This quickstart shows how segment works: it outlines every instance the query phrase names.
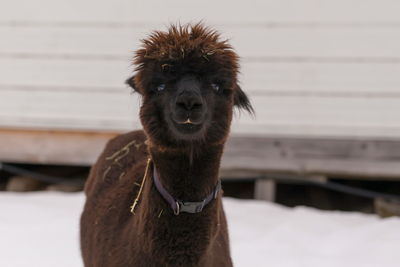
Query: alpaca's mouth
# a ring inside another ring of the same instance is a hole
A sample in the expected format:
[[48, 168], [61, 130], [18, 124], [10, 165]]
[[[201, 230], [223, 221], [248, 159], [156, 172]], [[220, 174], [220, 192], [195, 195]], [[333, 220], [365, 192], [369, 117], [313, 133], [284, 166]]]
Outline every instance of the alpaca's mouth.
[[175, 134], [181, 138], [185, 139], [189, 138], [190, 139], [197, 138], [198, 136], [202, 131], [204, 124], [203, 122], [192, 121], [194, 120], [190, 118], [188, 118], [184, 121], [179, 121], [175, 119], [171, 118], [170, 121], [173, 123], [170, 126]]
[[187, 120], [187, 121], [180, 123], [174, 122], [174, 125], [177, 130], [182, 133], [187, 134], [192, 134], [202, 129], [202, 124], [200, 123], [196, 124], [190, 121], [190, 119]]
[[178, 124], [193, 124], [193, 123], [189, 117], [187, 120], [181, 123]]
[[182, 122], [175, 121], [177, 124], [182, 125], [188, 125], [186, 126], [193, 125], [200, 125], [203, 123], [199, 122], [195, 122], [191, 120], [193, 119], [189, 118], [187, 118], [187, 120]]

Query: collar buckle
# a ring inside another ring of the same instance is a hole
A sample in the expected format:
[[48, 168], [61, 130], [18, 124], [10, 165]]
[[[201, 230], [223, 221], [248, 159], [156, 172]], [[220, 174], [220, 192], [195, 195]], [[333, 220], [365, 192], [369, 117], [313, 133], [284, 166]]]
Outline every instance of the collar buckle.
[[174, 214], [178, 216], [180, 212], [193, 213], [198, 213], [202, 211], [205, 205], [205, 200], [198, 202], [192, 202], [176, 201], [176, 210], [174, 210]]

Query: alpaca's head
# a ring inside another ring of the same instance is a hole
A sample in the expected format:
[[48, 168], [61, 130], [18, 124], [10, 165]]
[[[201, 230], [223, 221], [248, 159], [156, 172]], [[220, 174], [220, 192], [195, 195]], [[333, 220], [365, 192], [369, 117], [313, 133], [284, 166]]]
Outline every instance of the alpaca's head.
[[238, 64], [238, 57], [226, 40], [220, 40], [219, 34], [198, 24], [191, 26], [171, 26], [167, 32], [153, 32], [147, 39], [143, 40], [143, 47], [137, 51], [135, 56], [136, 74], [126, 81], [134, 90], [141, 94], [143, 100], [140, 112], [140, 118], [146, 132], [152, 143], [167, 147], [185, 146], [189, 143], [196, 144], [204, 143], [213, 144], [222, 144], [228, 135], [234, 107], [242, 108], [252, 113], [252, 108], [246, 95], [237, 84]]

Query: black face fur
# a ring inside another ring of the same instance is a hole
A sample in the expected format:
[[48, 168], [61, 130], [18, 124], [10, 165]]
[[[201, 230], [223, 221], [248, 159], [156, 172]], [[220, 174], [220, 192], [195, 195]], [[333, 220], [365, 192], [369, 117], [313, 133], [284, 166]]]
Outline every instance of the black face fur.
[[252, 114], [253, 110], [246, 95], [237, 84], [238, 58], [227, 41], [219, 41], [219, 34], [198, 24], [193, 26], [171, 26], [168, 32], [155, 32], [147, 39], [143, 41], [143, 48], [137, 51], [134, 63], [137, 65], [135, 76], [126, 81], [129, 85], [142, 95], [143, 101], [140, 111], [140, 117], [146, 133], [152, 143], [164, 147], [180, 147], [192, 144], [206, 143], [211, 145], [224, 143], [228, 135], [232, 117], [233, 107], [243, 108]]

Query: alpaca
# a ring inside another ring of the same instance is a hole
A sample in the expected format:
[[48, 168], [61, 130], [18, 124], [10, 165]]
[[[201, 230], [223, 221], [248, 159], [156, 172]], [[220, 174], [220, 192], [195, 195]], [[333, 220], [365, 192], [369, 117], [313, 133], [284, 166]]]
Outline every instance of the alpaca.
[[143, 41], [142, 48], [135, 53], [136, 74], [126, 81], [143, 98], [139, 116], [145, 131], [136, 131], [121, 135], [110, 141], [92, 169], [85, 187], [86, 203], [81, 218], [81, 249], [85, 267], [176, 266], [188, 267], [195, 266], [218, 267], [232, 266], [230, 254], [227, 224], [222, 204], [218, 173], [224, 146], [228, 136], [234, 107], [240, 108], [252, 113], [253, 109], [246, 95], [237, 84], [237, 76], [239, 68], [238, 57], [231, 47], [217, 32], [199, 24], [180, 26], [171, 26], [166, 32], [156, 31]]

